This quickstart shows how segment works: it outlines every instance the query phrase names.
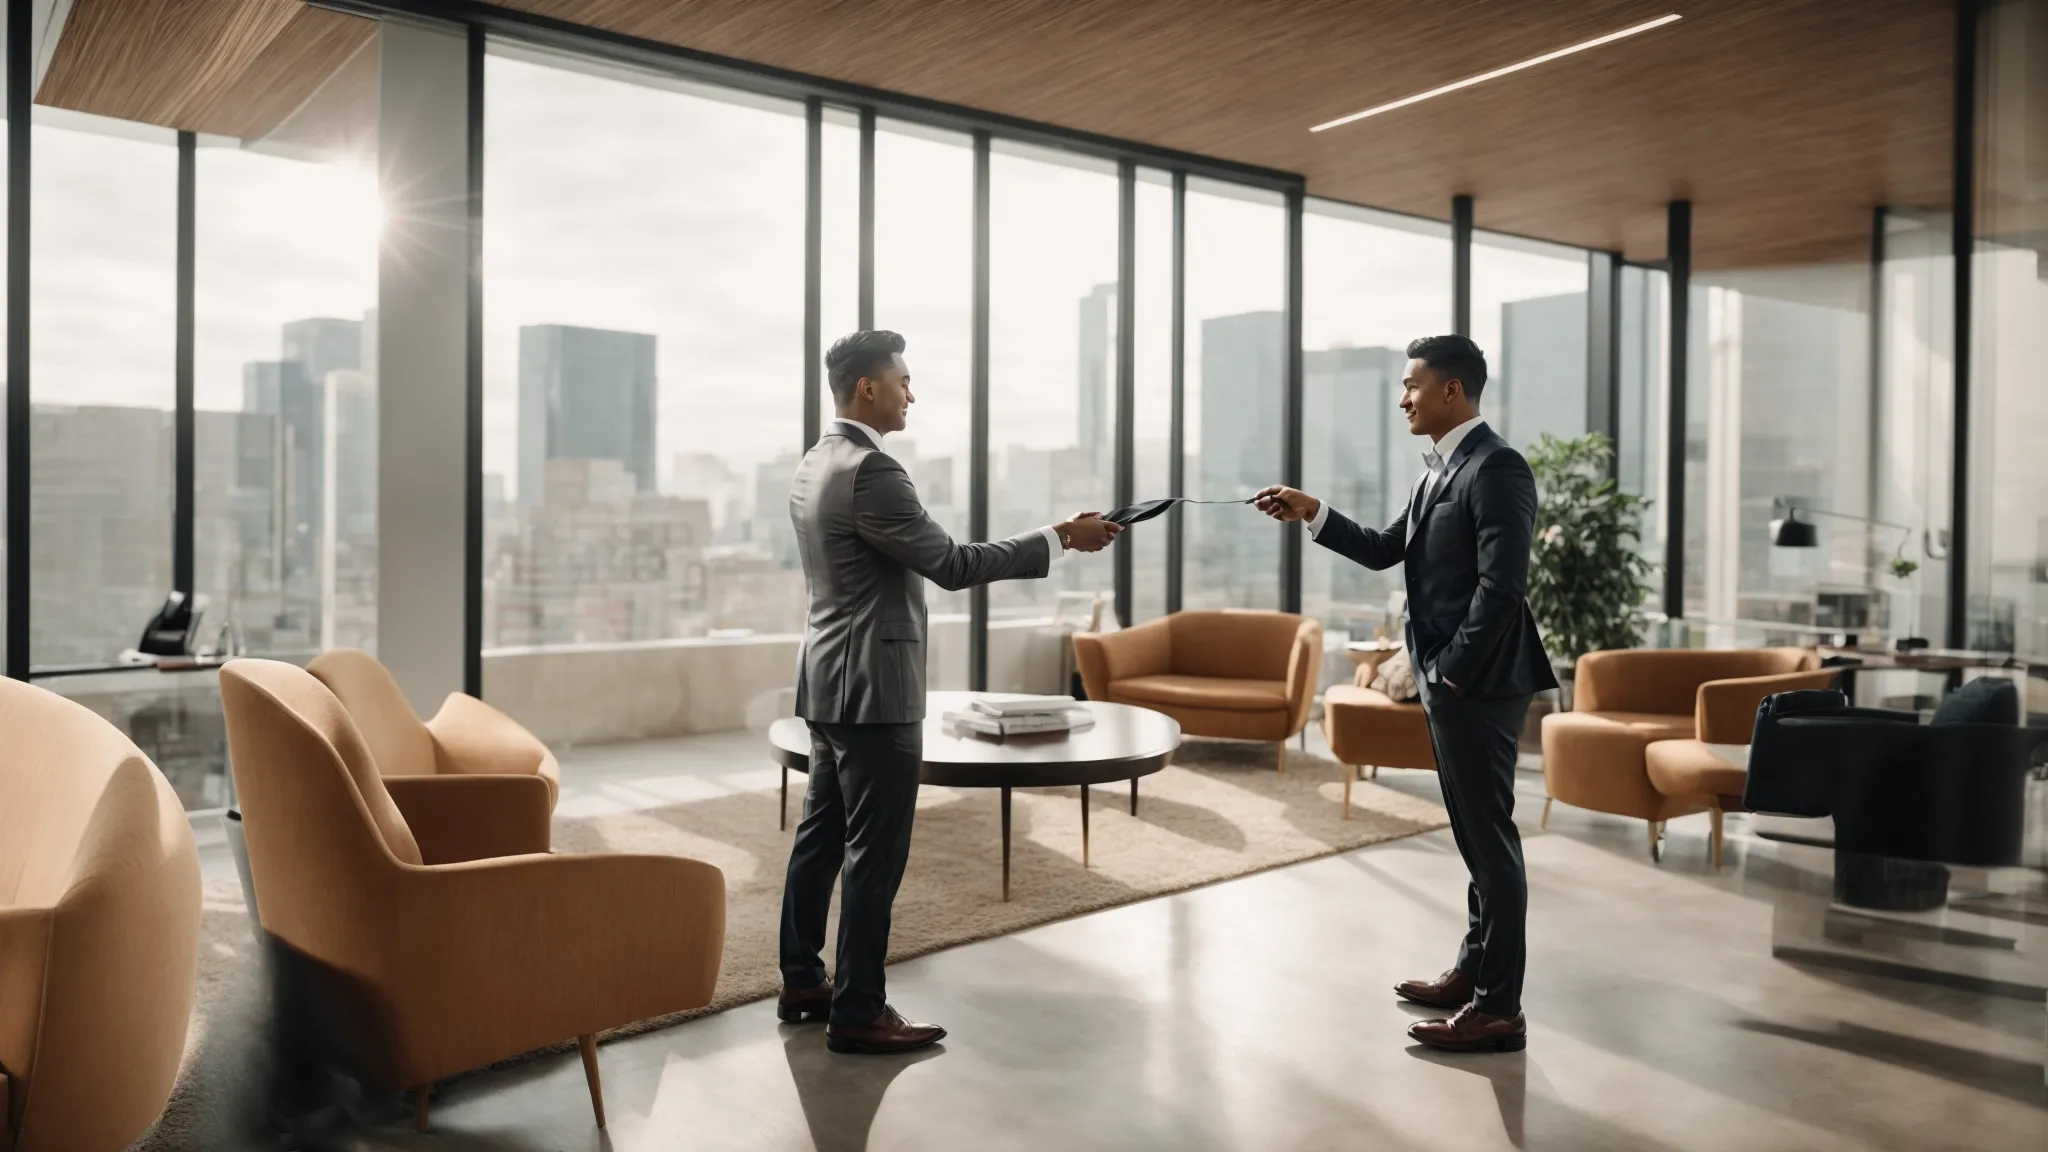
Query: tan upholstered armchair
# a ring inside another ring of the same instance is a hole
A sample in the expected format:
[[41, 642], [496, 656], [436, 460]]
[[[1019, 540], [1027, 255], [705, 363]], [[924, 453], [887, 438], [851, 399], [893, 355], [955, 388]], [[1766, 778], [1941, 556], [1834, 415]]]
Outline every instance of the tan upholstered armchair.
[[169, 783], [130, 740], [99, 716], [52, 693], [10, 679], [0, 684], [0, 890], [0, 1145], [21, 1152], [119, 1152], [153, 1123], [169, 1096], [183, 1056], [194, 993], [201, 900], [199, 867], [187, 816]]
[[1398, 702], [1370, 685], [1377, 670], [1371, 665], [1359, 666], [1352, 685], [1334, 685], [1324, 692], [1323, 733], [1335, 757], [1343, 767], [1343, 819], [1350, 818], [1351, 785], [1358, 767], [1370, 767], [1375, 777], [1379, 767], [1437, 770], [1425, 712], [1419, 702]]
[[1074, 641], [1077, 662], [1089, 699], [1153, 708], [1177, 720], [1184, 731], [1194, 735], [1275, 742], [1280, 770], [1285, 767], [1285, 742], [1305, 728], [1321, 670], [1322, 636], [1320, 623], [1298, 615], [1274, 612], [1225, 610], [1182, 612], [1119, 632], [1076, 634]]
[[550, 818], [559, 793], [559, 768], [549, 749], [514, 720], [472, 696], [452, 692], [432, 721], [421, 722], [393, 677], [374, 657], [355, 649], [334, 649], [315, 658], [306, 668], [339, 699], [363, 737], [386, 788], [418, 840], [425, 863], [433, 864], [549, 850]]
[[354, 1072], [381, 1089], [413, 1089], [418, 1124], [426, 1127], [428, 1087], [439, 1078], [573, 1037], [580, 1041], [598, 1124], [604, 1125], [594, 1034], [641, 1019], [703, 1006], [710, 1001], [720, 965], [726, 921], [723, 874], [711, 865], [674, 856], [533, 854], [430, 865], [373, 763], [370, 749], [339, 702], [314, 676], [285, 663], [239, 659], [221, 670], [222, 695], [258, 913], [266, 931], [305, 972], [327, 1019], [348, 1029], [332, 1046], [349, 1057]]
[[1606, 813], [1646, 819], [1652, 859], [1661, 858], [1661, 826], [1666, 819], [1719, 808], [1708, 794], [1689, 789], [1667, 794], [1651, 779], [1647, 750], [1659, 741], [1694, 741], [1708, 728], [1717, 736], [1739, 731], [1745, 745], [1756, 707], [1764, 696], [1778, 691], [1826, 687], [1836, 673], [1821, 668], [1818, 654], [1802, 647], [1735, 650], [1640, 650], [1593, 652], [1581, 657], [1576, 666], [1573, 711], [1542, 718], [1543, 763], [1547, 795], [1545, 820], [1551, 800]]

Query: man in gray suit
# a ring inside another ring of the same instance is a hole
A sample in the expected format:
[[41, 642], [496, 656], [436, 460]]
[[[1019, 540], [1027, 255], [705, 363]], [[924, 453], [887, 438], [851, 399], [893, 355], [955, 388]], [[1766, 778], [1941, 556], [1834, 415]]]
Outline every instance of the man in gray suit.
[[[890, 1053], [918, 1049], [945, 1037], [944, 1028], [908, 1022], [886, 1002], [884, 976], [892, 905], [907, 859], [921, 767], [925, 693], [926, 579], [950, 591], [1006, 579], [1043, 578], [1064, 550], [1099, 551], [1122, 530], [1093, 512], [1007, 540], [959, 545], [927, 515], [902, 465], [880, 450], [883, 435], [903, 429], [913, 400], [900, 334], [863, 330], [836, 341], [825, 359], [837, 416], [800, 464], [792, 485], [790, 510], [809, 589], [810, 610], [797, 681], [796, 711], [813, 733], [809, 784], [786, 876], [781, 926], [779, 1019], [791, 1023], [828, 1016], [827, 1044], [835, 1052]], [[833, 885], [843, 863], [844, 876], [834, 984], [826, 984], [822, 950]]]

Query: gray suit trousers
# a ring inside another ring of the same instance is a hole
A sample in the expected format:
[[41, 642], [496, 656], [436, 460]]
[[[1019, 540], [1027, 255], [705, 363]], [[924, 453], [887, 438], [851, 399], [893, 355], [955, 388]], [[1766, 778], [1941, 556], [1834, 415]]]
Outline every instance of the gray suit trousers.
[[840, 724], [813, 721], [810, 778], [787, 872], [781, 922], [780, 965], [786, 987], [813, 988], [825, 979], [822, 951], [835, 877], [844, 873], [830, 1022], [841, 1026], [865, 1026], [880, 1016], [886, 1004], [884, 973], [894, 899], [905, 870], [921, 772], [922, 723]]

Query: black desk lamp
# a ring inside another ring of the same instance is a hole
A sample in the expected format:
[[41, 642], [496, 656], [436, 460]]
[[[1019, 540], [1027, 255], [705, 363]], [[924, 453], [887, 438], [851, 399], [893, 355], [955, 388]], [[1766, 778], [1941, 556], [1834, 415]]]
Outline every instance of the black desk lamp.
[[[1788, 498], [1776, 497], [1773, 501], [1773, 511], [1784, 509], [1784, 516], [1769, 521], [1772, 546], [1791, 548], [1811, 548], [1819, 546], [1816, 525], [1809, 521], [1800, 519], [1801, 515], [1834, 519], [1897, 530], [1902, 534], [1890, 564], [1890, 571], [1900, 579], [1910, 578], [1919, 568], [1919, 563], [1904, 556], [1904, 550], [1913, 537], [1914, 529], [1908, 526], [1869, 518], [1798, 505]], [[1941, 533], [1942, 546], [1937, 546], [1935, 532], [1923, 529], [1923, 552], [1929, 559], [1940, 560], [1947, 559], [1946, 532]], [[1899, 641], [1900, 648], [1925, 647], [1925, 640], [1913, 644], [1909, 638]]]

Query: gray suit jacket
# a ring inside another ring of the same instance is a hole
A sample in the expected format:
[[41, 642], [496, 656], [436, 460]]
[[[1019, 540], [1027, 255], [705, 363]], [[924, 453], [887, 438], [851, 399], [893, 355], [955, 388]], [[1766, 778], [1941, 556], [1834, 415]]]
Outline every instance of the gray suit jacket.
[[820, 723], [867, 724], [919, 722], [925, 718], [925, 642], [927, 626], [924, 579], [951, 591], [997, 580], [1046, 577], [1052, 559], [1046, 537], [1040, 531], [998, 542], [958, 544], [926, 513], [904, 468], [858, 431], [834, 422], [800, 463], [791, 488], [790, 509], [809, 590], [809, 614], [796, 687], [796, 715]]

